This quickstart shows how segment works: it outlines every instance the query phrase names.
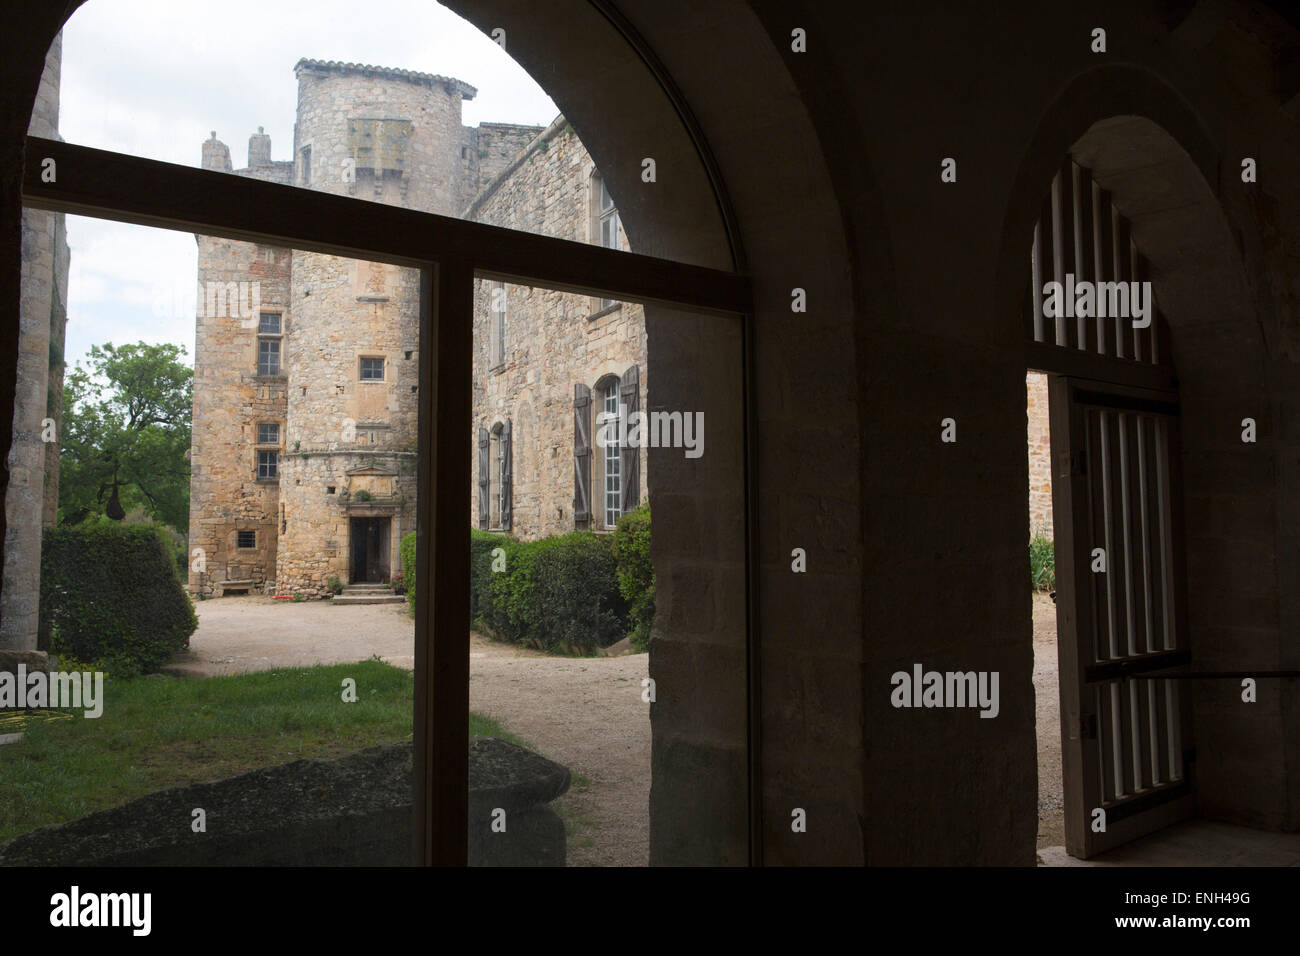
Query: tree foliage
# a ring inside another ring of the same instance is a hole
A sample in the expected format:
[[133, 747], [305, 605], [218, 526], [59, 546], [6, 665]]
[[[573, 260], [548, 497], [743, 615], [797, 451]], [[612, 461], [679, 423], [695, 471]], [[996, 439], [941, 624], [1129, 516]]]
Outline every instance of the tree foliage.
[[117, 520], [138, 504], [153, 518], [180, 530], [188, 527], [193, 371], [180, 360], [187, 352], [181, 345], [137, 343], [116, 347], [109, 343], [91, 348], [87, 365], [80, 363], [65, 379], [60, 475], [60, 523], [74, 524], [102, 514]]

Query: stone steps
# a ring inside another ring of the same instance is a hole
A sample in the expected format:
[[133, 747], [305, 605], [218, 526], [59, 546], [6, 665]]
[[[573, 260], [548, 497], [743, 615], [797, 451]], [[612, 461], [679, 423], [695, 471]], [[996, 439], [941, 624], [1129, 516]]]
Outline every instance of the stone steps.
[[358, 584], [345, 587], [342, 593], [332, 598], [332, 603], [347, 605], [398, 604], [407, 602], [405, 596], [394, 593], [389, 585], [379, 584]]

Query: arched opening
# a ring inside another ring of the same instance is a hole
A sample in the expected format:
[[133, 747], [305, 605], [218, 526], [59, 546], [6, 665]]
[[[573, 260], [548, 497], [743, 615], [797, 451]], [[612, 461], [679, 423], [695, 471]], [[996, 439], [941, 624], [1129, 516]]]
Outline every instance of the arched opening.
[[[1064, 759], [1064, 792], [1040, 778], [1040, 794], [1061, 793], [1064, 805], [1064, 846], [1084, 858], [1191, 817], [1277, 827], [1285, 816], [1281, 804], [1264, 789], [1230, 789], [1235, 747], [1262, 734], [1280, 746], [1277, 727], [1263, 728], [1229, 682], [1214, 675], [1280, 641], [1276, 612], [1251, 613], [1249, 625], [1226, 624], [1220, 610], [1228, 597], [1276, 584], [1271, 557], [1250, 571], [1249, 551], [1272, 553], [1274, 501], [1260, 501], [1258, 481], [1224, 481], [1225, 472], [1263, 479], [1275, 469], [1272, 450], [1244, 426], [1269, 420], [1274, 406], [1264, 330], [1224, 208], [1205, 178], [1215, 173], [1196, 125], [1159, 84], [1143, 76], [1118, 115], [1104, 116], [1107, 100], [1095, 75], [1069, 89], [1040, 131], [1070, 157], [1042, 196], [1041, 228], [1018, 226], [1032, 254], [1031, 297], [1023, 300], [1028, 367], [1050, 373], [1052, 510], [1057, 580], [1053, 645], [1038, 642], [1040, 608], [1035, 608], [1036, 685], [1041, 694], [1059, 679], [1059, 744], [1043, 735], [1056, 732], [1055, 701], [1039, 702], [1040, 775], [1053, 772], [1053, 756]], [[1046, 283], [1064, 272], [1084, 284], [1118, 280], [1150, 283], [1157, 310], [1147, 332], [1136, 319], [1118, 339], [1108, 336], [1115, 327], [1096, 315], [1046, 318], [1030, 305], [1046, 303]], [[1129, 266], [1101, 255], [1119, 242], [1134, 250]], [[1046, 166], [1051, 145], [1039, 141], [1025, 164]], [[1135, 98], [1144, 115], [1131, 114]]]
[[[725, 545], [704, 549], [686, 542], [681, 532], [656, 541], [656, 563], [665, 568], [659, 588], [660, 607], [667, 608], [683, 650], [706, 635], [726, 653], [713, 666], [723, 683], [735, 684], [723, 725], [692, 743], [688, 734], [674, 733], [672, 756], [677, 766], [666, 766], [657, 777], [665, 859], [691, 851], [715, 861], [740, 862], [747, 856], [746, 814], [748, 798], [744, 755], [747, 749], [744, 679], [746, 654], [745, 586], [743, 543], [743, 495], [735, 492], [744, 482], [743, 353], [739, 325], [712, 330], [716, 318], [703, 318], [673, 296], [645, 295], [628, 283], [614, 282], [606, 290], [626, 293], [627, 302], [641, 298], [673, 305], [656, 305], [646, 324], [662, 323], [662, 359], [674, 360], [672, 374], [664, 374], [659, 399], [669, 408], [682, 406], [709, 417], [711, 450], [704, 465], [726, 481], [701, 480], [699, 473], [667, 463], [656, 486], [670, 503], [694, 499], [711, 516], [706, 530], [725, 531]], [[654, 128], [660, 176], [667, 171], [654, 202], [633, 202], [648, 248], [681, 262], [704, 260], [729, 264], [735, 260], [721, 211], [724, 207], [707, 172], [699, 169], [699, 151], [689, 131], [681, 131], [679, 104], [666, 103], [658, 78], [637, 58], [619, 64], [611, 42], [590, 44], [610, 54], [591, 68], [612, 71], [624, 81], [619, 93], [622, 106], [641, 97], [645, 109], [632, 111], [642, 135]], [[721, 751], [728, 753], [726, 762], [717, 766], [711, 799], [719, 811], [706, 825], [713, 831], [708, 841], [695, 841], [680, 827], [706, 824], [700, 816], [695, 824], [672, 812], [673, 801], [693, 792], [698, 806], [699, 771], [680, 763], [685, 756]], [[509, 507], [506, 495], [507, 422], [489, 436], [489, 470], [489, 504], [496, 499], [496, 515], [502, 522]], [[370, 366], [356, 365], [357, 386], [387, 382], [388, 370], [399, 354], [408, 362], [414, 349], [398, 347], [395, 352], [367, 356]], [[702, 603], [689, 584], [712, 564], [721, 572], [708, 600]], [[547, 278], [545, 274], [498, 264], [483, 267], [484, 277]], [[550, 280], [562, 288], [602, 288], [601, 284], [568, 276]], [[319, 185], [320, 143], [310, 143], [311, 186]], [[598, 14], [590, 22], [587, 42], [612, 27]], [[619, 129], [590, 118], [593, 130], [608, 129], [600, 138], [619, 143]], [[665, 718], [689, 727], [689, 706], [666, 711]], [[693, 666], [664, 652], [664, 668], [686, 667], [689, 673]], [[352, 426], [373, 438], [376, 423], [357, 421]], [[214, 225], [178, 215], [175, 219], [201, 230]], [[360, 285], [381, 281], [375, 275], [352, 277]], [[630, 189], [638, 174], [627, 169], [623, 174]], [[617, 389], [612, 400], [617, 408], [625, 407]], [[708, 370], [709, 390], [697, 388]], [[661, 454], [695, 460], [678, 450]], [[383, 181], [384, 196], [394, 192], [388, 179]], [[455, 707], [455, 698], [444, 697], [441, 706]], [[391, 250], [372, 250], [382, 256], [401, 255]], [[287, 519], [291, 528], [300, 516], [291, 512]], [[692, 273], [680, 288], [690, 288], [695, 277]], [[618, 492], [621, 497], [629, 484], [621, 480]], [[665, 647], [673, 642], [675, 634], [665, 634]], [[295, 170], [305, 154], [295, 152]], [[418, 356], [424, 361], [429, 350], [421, 347]], [[568, 35], [579, 33], [570, 21]], [[586, 82], [575, 77], [575, 88]], [[441, 275], [446, 285], [450, 269]], [[696, 665], [693, 676], [703, 679]], [[617, 32], [608, 34], [621, 43]], [[720, 366], [731, 369], [718, 375]]]

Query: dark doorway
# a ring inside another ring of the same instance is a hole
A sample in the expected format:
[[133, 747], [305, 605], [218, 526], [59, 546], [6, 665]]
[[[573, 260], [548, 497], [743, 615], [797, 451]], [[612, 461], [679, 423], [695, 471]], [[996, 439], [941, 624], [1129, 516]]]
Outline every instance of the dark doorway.
[[350, 518], [351, 560], [351, 583], [386, 583], [389, 577], [389, 540], [390, 518]]

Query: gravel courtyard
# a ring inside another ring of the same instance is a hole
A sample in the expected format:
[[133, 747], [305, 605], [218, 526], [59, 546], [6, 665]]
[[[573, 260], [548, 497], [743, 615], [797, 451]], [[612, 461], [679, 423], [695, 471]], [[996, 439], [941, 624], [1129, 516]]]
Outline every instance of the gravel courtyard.
[[[648, 817], [650, 734], [648, 707], [641, 699], [641, 679], [647, 675], [647, 654], [594, 658], [555, 657], [488, 640], [474, 633], [471, 638], [471, 709], [501, 722], [505, 728], [527, 740], [543, 754], [569, 767], [576, 782], [562, 799], [562, 812], [577, 832], [570, 840], [569, 865], [646, 865], [648, 861]], [[199, 627], [191, 639], [190, 653], [168, 671], [198, 677], [298, 666], [359, 661], [375, 655], [398, 667], [413, 668], [413, 622], [403, 605], [334, 606], [320, 601], [293, 603], [250, 595], [198, 602]]]
[[[570, 767], [576, 783], [562, 800], [565, 815], [579, 830], [570, 843], [570, 865], [644, 865], [648, 863], [648, 804], [650, 769], [650, 725], [647, 704], [642, 702], [640, 680], [648, 674], [646, 654], [604, 658], [558, 658], [472, 635], [471, 639], [471, 707], [532, 743], [540, 752]], [[327, 602], [289, 603], [261, 597], [234, 597], [197, 603], [200, 626], [192, 638], [189, 656], [170, 669], [173, 673], [202, 676], [362, 660], [374, 655], [398, 667], [413, 668], [413, 622], [402, 605], [333, 606]], [[1039, 848], [1064, 844], [1055, 621], [1055, 607], [1045, 594], [1034, 594], [1033, 607], [1039, 770]]]

